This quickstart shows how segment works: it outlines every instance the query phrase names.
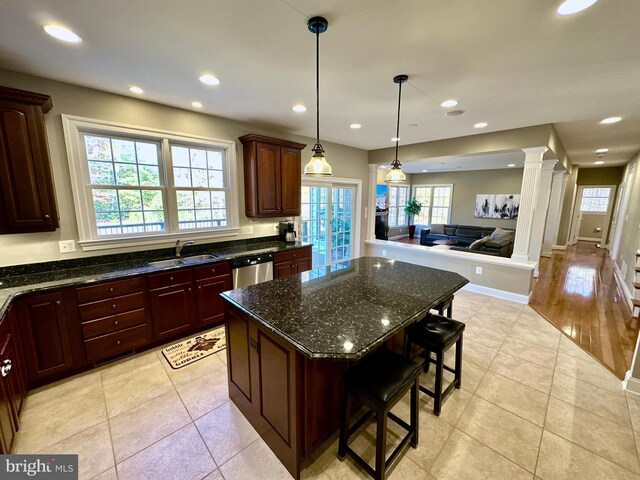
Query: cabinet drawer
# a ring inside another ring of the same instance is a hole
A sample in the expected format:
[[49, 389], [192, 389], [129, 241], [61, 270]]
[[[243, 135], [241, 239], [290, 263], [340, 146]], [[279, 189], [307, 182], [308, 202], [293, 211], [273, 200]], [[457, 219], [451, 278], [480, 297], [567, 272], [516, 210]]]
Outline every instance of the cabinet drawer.
[[76, 291], [78, 303], [87, 303], [128, 294], [143, 291], [143, 280], [141, 276], [129, 279], [105, 283], [84, 287], [77, 288]]
[[141, 309], [94, 320], [82, 323], [83, 338], [87, 339], [125, 329], [145, 323], [146, 318], [145, 311], [142, 307]]
[[139, 309], [144, 307], [144, 296], [142, 292], [136, 293], [85, 304], [79, 306], [81, 320], [84, 321], [92, 320], [134, 310]]
[[197, 280], [230, 274], [230, 262], [220, 262], [194, 268], [195, 278]]
[[302, 248], [291, 250], [290, 251], [278, 252], [274, 254], [274, 263], [284, 262], [289, 261], [294, 261], [303, 258], [311, 258], [311, 246]]
[[100, 359], [109, 357], [145, 344], [149, 342], [147, 330], [147, 324], [138, 326], [101, 336], [90, 340], [85, 340], [85, 347], [88, 360], [93, 361]]
[[149, 288], [152, 289], [160, 288], [184, 283], [188, 283], [192, 281], [192, 270], [189, 268], [179, 270], [175, 270], [164, 273], [152, 274], [148, 276], [149, 284]]

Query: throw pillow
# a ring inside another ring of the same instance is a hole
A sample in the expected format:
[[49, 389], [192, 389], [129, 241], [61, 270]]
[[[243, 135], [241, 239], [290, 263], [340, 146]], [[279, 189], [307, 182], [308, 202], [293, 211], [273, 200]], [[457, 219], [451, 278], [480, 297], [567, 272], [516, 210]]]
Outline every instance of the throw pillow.
[[468, 248], [471, 250], [479, 250], [482, 246], [483, 245], [489, 241], [490, 241], [490, 236], [486, 236], [486, 237], [475, 240]]
[[512, 237], [514, 234], [514, 232], [510, 230], [506, 230], [499, 227], [498, 226], [490, 236], [491, 241], [497, 241], [506, 238]]
[[435, 234], [444, 234], [444, 224], [434, 224], [430, 226], [431, 230], [430, 233]]

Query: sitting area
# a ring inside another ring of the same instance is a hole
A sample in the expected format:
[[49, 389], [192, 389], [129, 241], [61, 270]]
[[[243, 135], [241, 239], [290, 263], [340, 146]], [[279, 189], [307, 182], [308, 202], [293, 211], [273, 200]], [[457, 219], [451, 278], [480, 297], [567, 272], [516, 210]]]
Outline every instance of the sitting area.
[[509, 258], [512, 254], [515, 235], [515, 230], [511, 229], [504, 229], [497, 227], [490, 227], [450, 224], [434, 224], [429, 227], [422, 229], [420, 233], [420, 244], [426, 246], [432, 246], [440, 244], [451, 245], [451, 250], [465, 251]]

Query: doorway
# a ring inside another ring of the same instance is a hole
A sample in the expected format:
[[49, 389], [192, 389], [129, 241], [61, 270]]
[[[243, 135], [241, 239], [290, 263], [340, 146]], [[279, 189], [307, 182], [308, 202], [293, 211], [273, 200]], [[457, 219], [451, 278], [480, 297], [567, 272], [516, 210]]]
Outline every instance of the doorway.
[[616, 187], [609, 185], [592, 185], [588, 186], [580, 186], [577, 193], [577, 200], [575, 203], [569, 240], [569, 244], [575, 245], [578, 240], [591, 241], [604, 245], [607, 239], [611, 220], [612, 205]]

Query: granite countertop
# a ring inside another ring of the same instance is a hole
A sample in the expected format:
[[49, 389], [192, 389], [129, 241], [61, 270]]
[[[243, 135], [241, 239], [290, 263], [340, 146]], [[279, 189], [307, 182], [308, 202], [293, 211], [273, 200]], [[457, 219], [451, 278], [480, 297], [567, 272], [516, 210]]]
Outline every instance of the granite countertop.
[[35, 273], [0, 278], [0, 316], [3, 315], [11, 300], [16, 296], [36, 291], [98, 282], [158, 272], [180, 268], [185, 268], [231, 260], [257, 254], [272, 253], [305, 247], [311, 245], [304, 242], [287, 243], [279, 241], [268, 241], [268, 242], [229, 246], [217, 249], [210, 244], [194, 251], [189, 251], [187, 246], [183, 251], [182, 258], [187, 258], [192, 255], [213, 254], [215, 258], [193, 263], [170, 267], [159, 268], [148, 263], [175, 257], [162, 256], [111, 263], [103, 263], [90, 264], [91, 260], [100, 257], [89, 257], [85, 259], [89, 264], [81, 267], [73, 268], [61, 268]]
[[356, 360], [410, 324], [422, 318], [437, 304], [449, 297], [469, 281], [457, 273], [376, 257], [362, 257], [324, 269], [319, 269], [223, 293], [223, 297], [289, 343], [309, 358]]

